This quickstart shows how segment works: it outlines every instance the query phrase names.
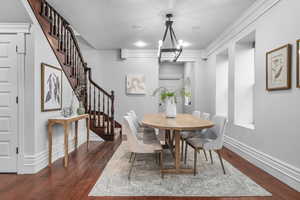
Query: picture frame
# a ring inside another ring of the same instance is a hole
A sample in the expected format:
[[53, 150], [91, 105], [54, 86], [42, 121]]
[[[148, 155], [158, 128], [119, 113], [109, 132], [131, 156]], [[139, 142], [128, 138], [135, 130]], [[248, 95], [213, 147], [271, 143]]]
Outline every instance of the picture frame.
[[62, 70], [59, 68], [43, 63], [41, 63], [41, 111], [44, 112], [54, 111], [58, 111], [62, 109]]
[[297, 65], [297, 71], [296, 69], [297, 73], [297, 88], [300, 88], [300, 39], [298, 40], [297, 41], [297, 57], [296, 55], [297, 59], [297, 63], [296, 61]]
[[290, 89], [291, 87], [291, 51], [292, 47], [290, 43], [286, 45], [282, 46], [266, 53], [266, 90], [268, 91], [279, 90], [283, 90]]
[[134, 94], [138, 95], [142, 95], [146, 94], [145, 77], [145, 75], [143, 74], [127, 74], [126, 77], [126, 93], [134, 95]]

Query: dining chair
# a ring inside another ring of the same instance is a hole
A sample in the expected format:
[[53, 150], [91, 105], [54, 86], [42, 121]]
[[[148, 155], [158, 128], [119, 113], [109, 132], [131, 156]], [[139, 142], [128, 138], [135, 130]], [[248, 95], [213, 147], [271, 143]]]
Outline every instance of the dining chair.
[[137, 128], [138, 126], [138, 130], [143, 131], [155, 131], [153, 128], [147, 127], [142, 124], [138, 119], [138, 117], [135, 111], [134, 110], [130, 110], [127, 114], [131, 115], [133, 119], [136, 126]]
[[[131, 174], [137, 154], [154, 154], [159, 153], [160, 161], [160, 168], [162, 171], [163, 167], [163, 149], [159, 141], [157, 139], [156, 141], [152, 140], [147, 143], [147, 144], [137, 139], [136, 134], [137, 130], [134, 124], [134, 121], [131, 116], [124, 116], [124, 131], [127, 136], [127, 142], [129, 150], [132, 154], [133, 158], [131, 162], [131, 166], [129, 170], [128, 177], [129, 181], [130, 180]], [[161, 176], [163, 177], [163, 175], [161, 172]]]
[[[194, 137], [197, 133], [197, 131], [183, 131], [180, 133], [181, 137], [181, 142], [182, 140], [181, 147], [181, 160], [183, 160], [184, 158], [184, 162], [186, 165], [186, 159], [185, 159], [186, 158], [187, 150], [187, 145], [185, 141], [189, 138], [190, 138]], [[194, 110], [192, 114], [194, 117], [201, 118], [201, 112], [197, 110]], [[203, 151], [206, 159], [207, 161], [207, 156], [205, 151]], [[184, 152], [184, 145], [185, 143], [185, 150]], [[183, 155], [184, 153], [185, 151], [185, 156], [185, 158]]]
[[[186, 138], [186, 139], [194, 137], [199, 137], [204, 138], [205, 136], [205, 131], [206, 133], [207, 129], [202, 129], [204, 130], [199, 130], [192, 132], [194, 133], [189, 136], [191, 137]], [[201, 118], [201, 119], [206, 120], [210, 120], [210, 113], [204, 112], [200, 114]], [[186, 165], [187, 155], [188, 147], [187, 143], [185, 143], [184, 158], [184, 162]], [[206, 161], [208, 161], [207, 155], [205, 150], [203, 148], [203, 151]]]
[[157, 139], [155, 130], [151, 128], [145, 128], [140, 125], [141, 124], [138, 120], [137, 116], [134, 111], [129, 111], [127, 114], [129, 117], [130, 115], [133, 122], [133, 124], [137, 131], [135, 132], [138, 139], [138, 140], [142, 140], [147, 143], [150, 140], [155, 140]]
[[228, 121], [227, 121], [226, 117], [220, 116], [214, 116], [212, 119], [214, 126], [211, 128], [207, 129], [206, 133], [204, 138], [199, 137], [195, 137], [187, 139], [186, 143], [194, 149], [194, 175], [196, 175], [197, 154], [198, 151], [199, 153], [199, 150], [207, 150], [210, 152], [210, 156], [213, 164], [211, 151], [215, 151], [218, 155], [223, 171], [224, 174], [226, 174], [221, 155], [221, 151], [223, 147], [224, 137]]

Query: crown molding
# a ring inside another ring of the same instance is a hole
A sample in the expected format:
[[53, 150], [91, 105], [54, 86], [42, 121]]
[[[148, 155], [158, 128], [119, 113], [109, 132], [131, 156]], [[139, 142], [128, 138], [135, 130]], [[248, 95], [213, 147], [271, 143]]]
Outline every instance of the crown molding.
[[30, 33], [30, 30], [31, 24], [27, 23], [0, 23], [0, 33], [5, 33], [9, 34], [18, 33]]
[[257, 0], [249, 9], [244, 12], [244, 14], [240, 17], [216, 39], [206, 48], [207, 56], [211, 55], [213, 53], [218, 49], [223, 46], [229, 41], [248, 27], [253, 24], [267, 12], [272, 8], [278, 3], [282, 0]]

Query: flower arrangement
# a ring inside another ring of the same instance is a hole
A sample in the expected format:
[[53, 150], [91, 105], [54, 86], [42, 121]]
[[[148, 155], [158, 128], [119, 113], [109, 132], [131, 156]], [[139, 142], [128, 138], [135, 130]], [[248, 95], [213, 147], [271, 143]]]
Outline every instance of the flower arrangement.
[[180, 96], [185, 97], [189, 97], [189, 99], [192, 95], [191, 92], [187, 92], [184, 88], [175, 90], [176, 91], [171, 91], [164, 87], [160, 87], [156, 89], [155, 90], [152, 95], [152, 96], [156, 96], [159, 92], [160, 98], [160, 100], [163, 102], [170, 99], [174, 99], [175, 103], [177, 103], [177, 97]]
[[178, 89], [174, 91], [171, 91], [164, 87], [159, 87], [153, 92], [152, 96], [156, 96], [159, 92], [160, 98], [160, 100], [165, 103], [166, 103], [166, 117], [171, 118], [177, 117], [176, 116], [177, 112], [176, 109], [177, 97], [179, 96], [191, 98], [191, 92], [187, 92], [184, 88], [182, 89]]

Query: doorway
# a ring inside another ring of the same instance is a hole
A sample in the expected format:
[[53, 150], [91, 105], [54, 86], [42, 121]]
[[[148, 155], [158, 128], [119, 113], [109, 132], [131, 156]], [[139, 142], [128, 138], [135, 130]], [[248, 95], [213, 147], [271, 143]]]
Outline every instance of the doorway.
[[18, 89], [18, 80], [17, 57], [16, 47], [17, 45], [17, 35], [0, 35], [0, 173], [17, 173], [17, 160], [18, 128]]
[[[184, 63], [182, 62], [170, 63], [172, 62], [164, 62], [159, 65], [159, 87], [164, 87], [171, 91], [181, 90], [184, 86]], [[183, 113], [184, 111], [184, 106], [183, 97], [179, 96], [177, 96], [177, 113]], [[165, 110], [165, 104], [159, 100], [159, 112], [164, 112]]]

